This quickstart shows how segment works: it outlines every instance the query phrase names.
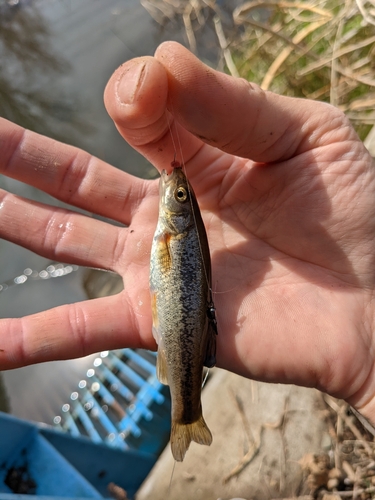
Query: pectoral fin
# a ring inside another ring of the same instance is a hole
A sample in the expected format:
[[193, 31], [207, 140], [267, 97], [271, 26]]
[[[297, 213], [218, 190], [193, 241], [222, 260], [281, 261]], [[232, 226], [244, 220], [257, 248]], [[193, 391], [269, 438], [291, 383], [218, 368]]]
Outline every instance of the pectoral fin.
[[168, 273], [170, 271], [172, 263], [172, 259], [170, 251], [170, 246], [171, 234], [165, 231], [154, 238], [157, 245], [157, 258], [160, 268], [164, 274]]
[[161, 383], [165, 385], [169, 385], [168, 380], [168, 370], [167, 363], [165, 355], [164, 343], [162, 339], [160, 339], [158, 348], [157, 359], [156, 367], [157, 377], [160, 382]]

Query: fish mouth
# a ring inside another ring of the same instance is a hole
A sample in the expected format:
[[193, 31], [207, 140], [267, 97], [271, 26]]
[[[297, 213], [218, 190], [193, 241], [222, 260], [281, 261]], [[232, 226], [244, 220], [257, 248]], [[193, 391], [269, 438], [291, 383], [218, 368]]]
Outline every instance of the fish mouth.
[[170, 173], [168, 175], [168, 173], [164, 168], [161, 172], [161, 178], [163, 182], [163, 183], [167, 183], [177, 178], [182, 179], [186, 178], [184, 174], [181, 166], [178, 167], [174, 167]]
[[166, 170], [164, 168], [161, 172], [161, 179], [163, 183], [167, 182], [168, 178], [168, 174]]
[[166, 189], [164, 188], [166, 188], [168, 184], [174, 183], [180, 181], [184, 181], [185, 177], [181, 167], [174, 167], [170, 174], [164, 169], [161, 173], [161, 177], [160, 188]]
[[170, 179], [166, 170], [162, 170], [159, 185], [159, 191], [160, 199], [164, 204], [165, 200], [165, 195], [166, 187]]

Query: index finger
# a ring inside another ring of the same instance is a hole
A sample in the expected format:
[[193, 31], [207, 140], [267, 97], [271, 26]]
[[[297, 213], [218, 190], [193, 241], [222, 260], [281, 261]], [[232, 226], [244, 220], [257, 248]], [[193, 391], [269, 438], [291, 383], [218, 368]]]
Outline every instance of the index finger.
[[147, 182], [124, 172], [77, 148], [56, 141], [25, 129], [7, 120], [0, 118], [0, 173], [33, 186], [64, 202], [97, 214], [128, 224], [133, 212], [144, 195], [147, 188]]

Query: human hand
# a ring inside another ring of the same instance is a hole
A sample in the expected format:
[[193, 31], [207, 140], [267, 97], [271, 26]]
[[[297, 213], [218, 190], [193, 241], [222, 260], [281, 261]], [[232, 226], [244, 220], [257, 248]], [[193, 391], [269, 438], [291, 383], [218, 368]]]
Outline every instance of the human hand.
[[[371, 157], [342, 113], [326, 104], [265, 93], [252, 84], [208, 69], [185, 49], [173, 42], [161, 45], [154, 58], [144, 57], [127, 62], [114, 73], [105, 92], [106, 107], [124, 138], [159, 169], [168, 168], [175, 155], [185, 163], [187, 174], [199, 201], [208, 234], [212, 257], [214, 298], [218, 320], [217, 365], [255, 379], [312, 386], [345, 399], [374, 421], [375, 417], [374, 325], [375, 175]], [[80, 356], [103, 349], [112, 349], [125, 346], [155, 348], [152, 336], [148, 282], [150, 246], [157, 219], [158, 191], [157, 181], [140, 180], [115, 169], [75, 149], [38, 136], [3, 121], [0, 125], [0, 171], [40, 188], [65, 202], [130, 225], [124, 229], [70, 212], [42, 206], [1, 193], [0, 235], [55, 260], [110, 269], [124, 276], [125, 289], [120, 295], [61, 307], [25, 318], [1, 320], [0, 369], [5, 369], [37, 362]]]

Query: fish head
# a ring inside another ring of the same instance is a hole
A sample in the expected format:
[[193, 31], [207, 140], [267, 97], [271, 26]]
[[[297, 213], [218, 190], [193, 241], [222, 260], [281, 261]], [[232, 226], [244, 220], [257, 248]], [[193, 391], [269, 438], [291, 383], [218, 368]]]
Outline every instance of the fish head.
[[169, 175], [165, 170], [162, 171], [160, 181], [160, 204], [159, 211], [160, 215], [164, 220], [164, 222], [173, 233], [179, 233], [185, 231], [194, 223], [193, 206], [195, 199], [194, 192], [189, 184], [181, 167], [175, 167]]

